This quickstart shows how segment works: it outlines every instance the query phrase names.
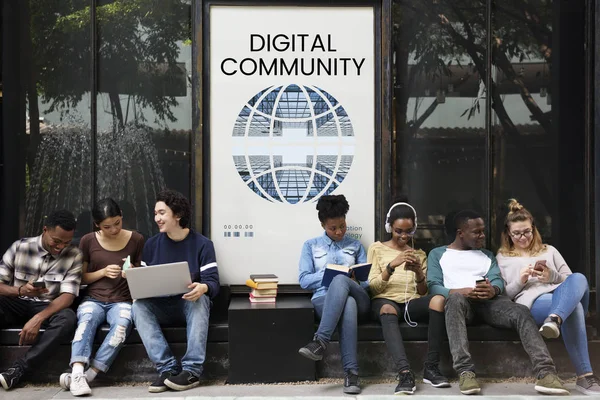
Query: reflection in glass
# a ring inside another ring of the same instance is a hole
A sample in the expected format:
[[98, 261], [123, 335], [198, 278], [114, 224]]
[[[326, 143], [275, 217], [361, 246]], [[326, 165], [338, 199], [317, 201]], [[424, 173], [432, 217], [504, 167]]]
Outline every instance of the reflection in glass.
[[28, 28], [25, 32], [23, 53], [28, 61], [27, 98], [27, 129], [26, 133], [27, 155], [23, 167], [26, 171], [25, 228], [24, 234], [28, 236], [38, 235], [42, 229], [45, 216], [54, 209], [66, 208], [78, 216], [78, 229], [76, 233], [75, 242], [92, 227], [89, 218], [91, 179], [89, 175], [90, 165], [90, 135], [89, 112], [86, 107], [76, 108], [84, 98], [89, 98], [90, 60], [90, 21], [89, 1], [52, 1], [30, 0], [25, 3]]
[[494, 163], [494, 208], [500, 218], [496, 222], [494, 239], [499, 238], [508, 199], [515, 197], [531, 211], [536, 218], [537, 226], [545, 241], [552, 240], [552, 222], [557, 220], [557, 181], [556, 177], [557, 159], [548, 155], [556, 153], [556, 134], [552, 124], [552, 61], [553, 1], [509, 1], [497, 1], [493, 9], [492, 20], [494, 36], [493, 71], [494, 86], [492, 92], [494, 103], [493, 125], [495, 154]]
[[447, 243], [443, 221], [449, 212], [467, 208], [484, 212], [485, 196], [485, 106], [486, 100], [485, 75], [486, 11], [485, 2], [469, 1], [454, 2], [403, 0], [393, 2], [394, 103], [395, 149], [393, 172], [393, 197], [405, 194], [419, 212], [419, 229], [416, 235], [417, 246], [426, 249]]
[[130, 208], [130, 215], [125, 217], [132, 228], [147, 236], [157, 232], [153, 213], [156, 194], [165, 187], [173, 188], [189, 196], [191, 111], [191, 40], [190, 36], [191, 16], [191, 2], [178, 0], [152, 1], [101, 1], [97, 8], [99, 37], [97, 114], [98, 118], [97, 149], [97, 196], [101, 198], [109, 196]]

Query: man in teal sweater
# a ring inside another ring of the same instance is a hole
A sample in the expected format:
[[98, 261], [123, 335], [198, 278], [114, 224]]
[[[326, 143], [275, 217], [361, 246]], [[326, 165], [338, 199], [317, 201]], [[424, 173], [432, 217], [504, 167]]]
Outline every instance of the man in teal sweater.
[[485, 242], [485, 224], [480, 215], [473, 211], [467, 210], [457, 213], [454, 218], [456, 231], [455, 239], [450, 245], [435, 248], [429, 253], [428, 260], [427, 280], [430, 295], [443, 295], [446, 299], [445, 311], [447, 332], [454, 368], [460, 377], [459, 386], [462, 394], [475, 394], [481, 391], [475, 375], [475, 367], [470, 354], [466, 325], [476, 318], [494, 327], [514, 329], [519, 333], [523, 346], [530, 357], [537, 380], [535, 387], [537, 391], [546, 394], [569, 394], [556, 375], [556, 370], [549, 352], [527, 307], [515, 303], [501, 294], [504, 289], [504, 282], [494, 256], [489, 250], [483, 249]]

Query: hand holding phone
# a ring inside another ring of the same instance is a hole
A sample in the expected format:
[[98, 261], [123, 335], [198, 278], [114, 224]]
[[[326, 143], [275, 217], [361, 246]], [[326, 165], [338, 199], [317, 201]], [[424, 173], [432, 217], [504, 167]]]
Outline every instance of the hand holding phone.
[[546, 260], [537, 260], [534, 266], [534, 270], [537, 271], [543, 272], [545, 267], [547, 267], [546, 262]]
[[33, 287], [36, 288], [46, 288], [45, 281], [41, 280], [37, 281], [32, 282]]
[[474, 292], [478, 299], [491, 299], [495, 294], [495, 290], [489, 282], [487, 278], [482, 277], [481, 279], [476, 280], [476, 286]]
[[44, 280], [36, 281], [32, 280], [21, 286], [19, 292], [20, 296], [29, 297], [38, 297], [43, 294], [48, 292], [48, 288], [47, 290], [45, 284]]

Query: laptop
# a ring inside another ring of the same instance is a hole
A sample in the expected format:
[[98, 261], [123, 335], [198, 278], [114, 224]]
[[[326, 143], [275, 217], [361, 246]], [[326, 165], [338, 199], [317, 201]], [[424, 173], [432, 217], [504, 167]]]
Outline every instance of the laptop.
[[190, 273], [187, 261], [127, 269], [126, 274], [128, 284], [131, 295], [133, 299], [139, 299], [174, 295], [186, 293], [190, 291], [188, 287], [192, 282]]

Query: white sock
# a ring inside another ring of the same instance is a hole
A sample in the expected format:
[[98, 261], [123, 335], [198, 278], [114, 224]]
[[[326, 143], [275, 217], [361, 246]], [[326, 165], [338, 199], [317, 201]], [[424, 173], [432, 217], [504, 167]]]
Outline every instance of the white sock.
[[97, 373], [93, 368], [89, 368], [86, 372], [85, 370], [86, 377], [88, 382], [90, 382], [94, 380], [97, 375]]
[[76, 363], [73, 366], [72, 374], [74, 375], [79, 374], [84, 374], [84, 367], [82, 364]]

